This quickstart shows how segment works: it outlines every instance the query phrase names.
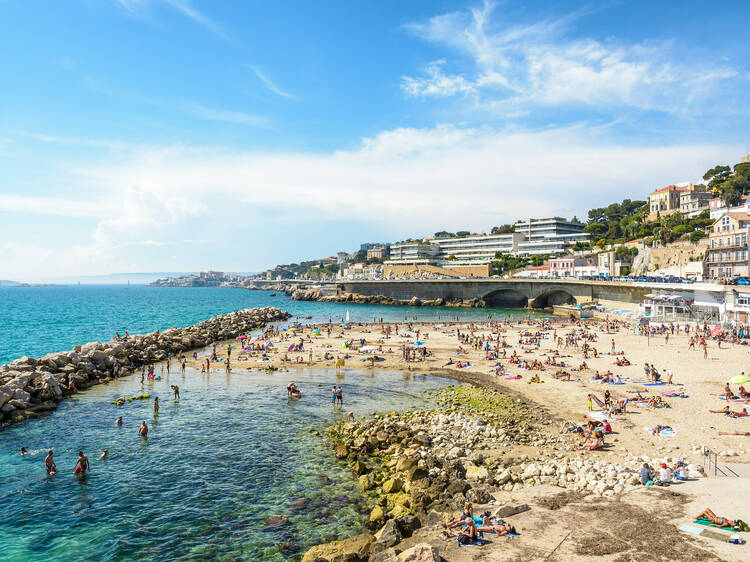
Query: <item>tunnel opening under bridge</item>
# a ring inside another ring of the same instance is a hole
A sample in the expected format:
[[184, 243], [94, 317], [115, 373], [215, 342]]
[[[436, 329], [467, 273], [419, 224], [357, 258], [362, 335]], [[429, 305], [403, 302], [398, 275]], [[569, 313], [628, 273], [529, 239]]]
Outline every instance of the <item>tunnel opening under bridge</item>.
[[549, 291], [540, 295], [529, 302], [529, 306], [533, 308], [547, 308], [552, 307], [555, 305], [576, 305], [576, 300], [574, 296], [568, 292], [563, 290], [552, 290], [554, 291]]
[[528, 297], [523, 292], [513, 289], [500, 289], [491, 292], [484, 296], [485, 306], [491, 308], [523, 308], [527, 306], [528, 302]]

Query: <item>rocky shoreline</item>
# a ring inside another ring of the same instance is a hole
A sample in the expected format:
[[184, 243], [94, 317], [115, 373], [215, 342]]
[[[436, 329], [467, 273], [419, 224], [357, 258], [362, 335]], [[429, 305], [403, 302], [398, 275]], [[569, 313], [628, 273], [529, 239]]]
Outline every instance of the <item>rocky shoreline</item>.
[[367, 304], [382, 305], [405, 306], [445, 307], [466, 308], [486, 308], [486, 302], [479, 298], [459, 299], [445, 299], [441, 298], [431, 299], [421, 299], [415, 296], [410, 299], [398, 299], [382, 295], [365, 295], [357, 293], [342, 292], [335, 294], [326, 294], [318, 287], [310, 287], [306, 288], [280, 283], [276, 285], [260, 287], [252, 285], [246, 288], [253, 290], [268, 290], [283, 292], [294, 300], [333, 303]]
[[93, 342], [77, 346], [71, 351], [48, 354], [38, 359], [23, 357], [0, 367], [0, 426], [22, 421], [56, 409], [63, 397], [67, 394], [70, 380], [79, 390], [95, 384], [105, 383], [138, 367], [166, 359], [169, 355], [200, 348], [217, 341], [229, 339], [272, 322], [289, 319], [289, 313], [272, 307], [242, 310], [218, 316], [185, 328], [171, 328], [162, 332], [158, 331], [143, 335], [132, 335], [127, 338], [113, 339], [108, 342]]
[[[605, 462], [573, 451], [573, 439], [567, 434], [549, 434], [538, 429], [526, 408], [516, 400], [490, 389], [473, 387], [450, 387], [437, 394], [438, 407], [432, 410], [378, 415], [372, 419], [338, 424], [327, 431], [335, 455], [357, 475], [361, 491], [375, 503], [365, 525], [371, 530], [348, 539], [313, 547], [304, 555], [304, 561], [375, 560], [381, 562], [404, 560], [439, 560], [439, 545], [434, 538], [442, 533], [441, 523], [455, 517], [467, 501], [497, 517], [508, 517], [530, 508], [526, 506], [501, 505], [494, 499], [498, 492], [509, 492], [547, 484], [579, 497], [590, 495], [607, 498], [640, 488], [639, 469], [643, 462], [672, 462], [671, 458], [657, 459], [628, 455], [623, 464]], [[419, 542], [420, 557], [405, 556], [398, 545], [407, 538], [411, 546]], [[691, 478], [704, 476], [702, 466], [690, 465]]]

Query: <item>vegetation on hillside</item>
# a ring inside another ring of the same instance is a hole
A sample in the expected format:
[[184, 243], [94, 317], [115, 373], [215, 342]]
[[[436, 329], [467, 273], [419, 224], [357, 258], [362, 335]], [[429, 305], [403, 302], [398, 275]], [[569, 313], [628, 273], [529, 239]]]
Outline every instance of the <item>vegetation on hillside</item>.
[[737, 163], [733, 168], [722, 165], [718, 165], [707, 171], [703, 178], [707, 183], [708, 188], [717, 196], [721, 198], [728, 206], [736, 206], [741, 202], [742, 196], [750, 193], [750, 162]]

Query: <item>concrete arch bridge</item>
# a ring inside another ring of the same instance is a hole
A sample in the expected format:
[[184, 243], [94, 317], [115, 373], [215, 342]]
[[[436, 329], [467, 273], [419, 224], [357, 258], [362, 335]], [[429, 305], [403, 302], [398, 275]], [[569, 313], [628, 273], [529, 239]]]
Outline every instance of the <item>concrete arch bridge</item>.
[[[405, 280], [341, 281], [336, 284], [338, 290], [347, 292], [373, 296], [380, 295], [406, 300], [416, 297], [423, 299], [431, 299], [442, 298], [446, 300], [479, 298], [484, 300], [487, 307], [519, 307], [544, 308], [559, 304], [581, 304], [595, 302], [616, 307], [636, 309], [646, 294], [652, 291], [654, 287], [649, 284], [641, 284], [580, 280], [549, 279], [441, 279], [439, 280]], [[689, 289], [691, 285], [680, 285], [681, 290]], [[667, 288], [663, 283], [660, 288]]]

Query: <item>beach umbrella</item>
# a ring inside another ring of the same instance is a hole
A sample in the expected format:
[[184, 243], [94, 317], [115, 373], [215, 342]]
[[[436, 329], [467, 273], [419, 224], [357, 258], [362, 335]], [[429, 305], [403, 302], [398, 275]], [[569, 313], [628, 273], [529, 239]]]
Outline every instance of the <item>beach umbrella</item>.
[[749, 382], [750, 382], [750, 376], [746, 375], [737, 375], [730, 379], [731, 384], [743, 384]]
[[424, 342], [422, 341], [417, 341], [413, 343], [413, 345], [418, 346], [424, 345]]
[[238, 336], [237, 339], [239, 340], [243, 340], [247, 339], [247, 336], [243, 334], [243, 335]]

